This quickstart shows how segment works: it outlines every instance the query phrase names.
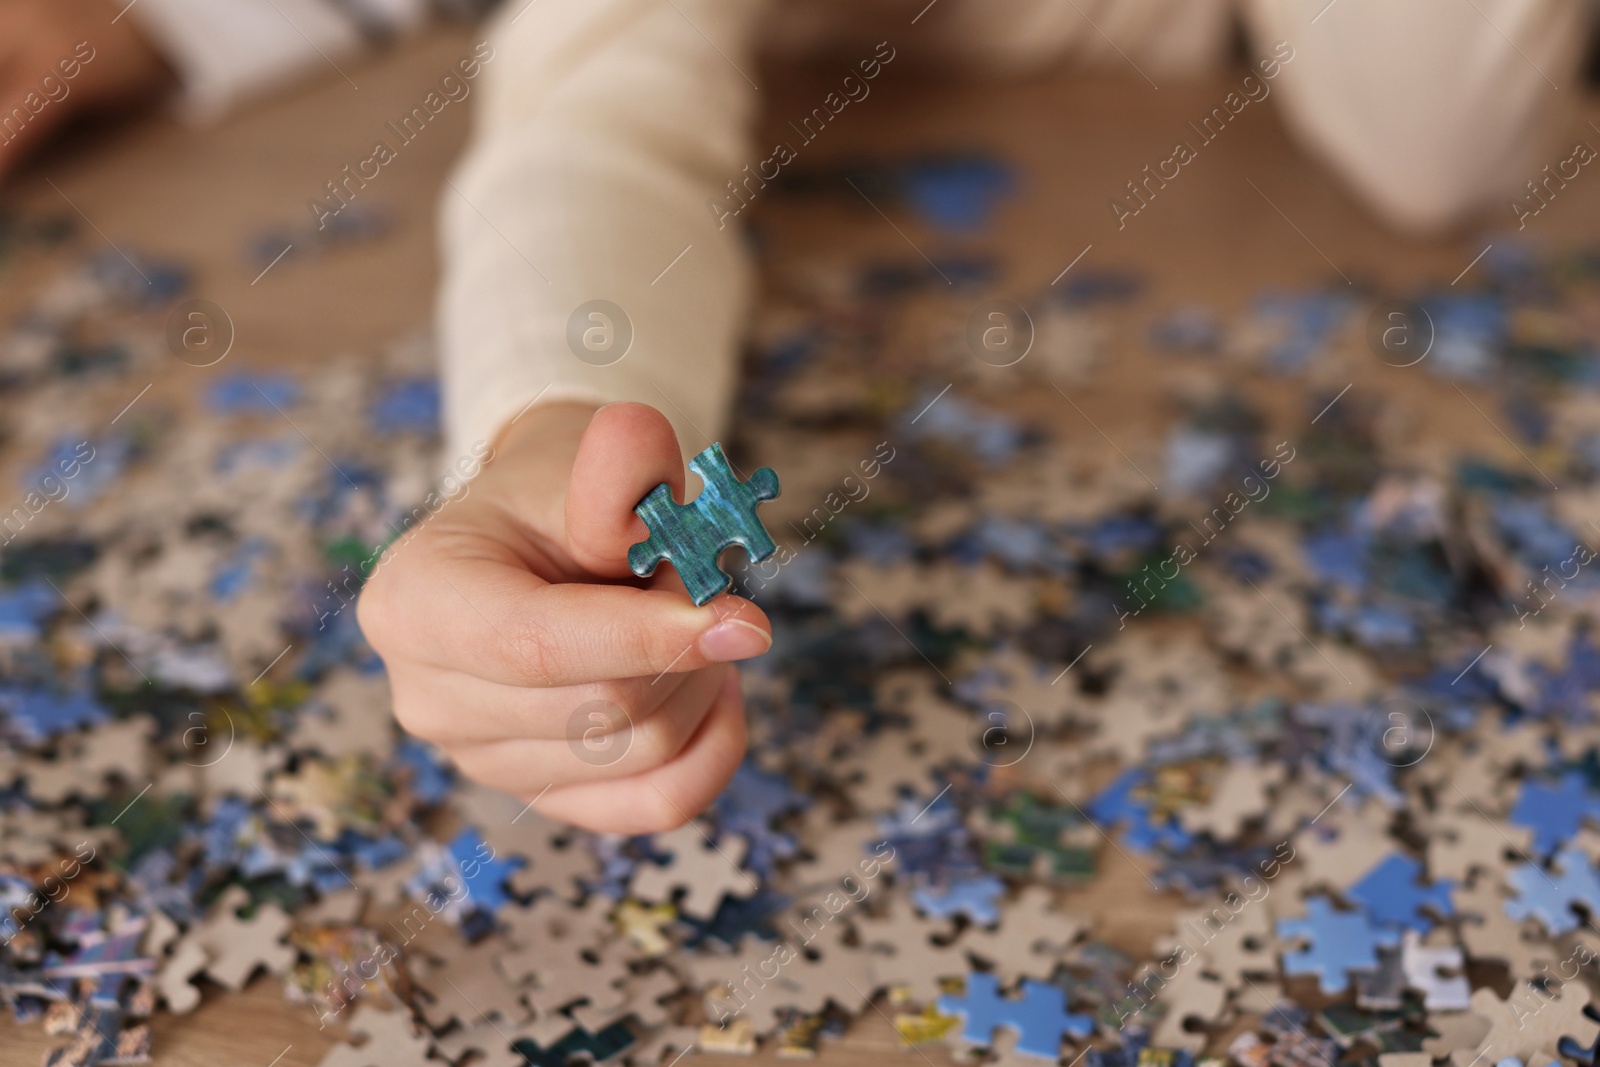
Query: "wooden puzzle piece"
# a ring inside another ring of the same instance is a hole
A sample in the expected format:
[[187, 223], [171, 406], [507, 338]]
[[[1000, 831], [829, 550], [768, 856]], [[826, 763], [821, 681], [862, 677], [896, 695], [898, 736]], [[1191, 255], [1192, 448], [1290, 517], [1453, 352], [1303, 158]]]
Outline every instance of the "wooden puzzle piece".
[[419, 1035], [408, 1013], [403, 1011], [385, 1011], [363, 1004], [357, 1008], [349, 1023], [351, 1034], [366, 1039], [358, 1046], [339, 1044], [330, 1049], [319, 1062], [319, 1067], [438, 1067], [437, 1061], [430, 1061], [429, 1052], [432, 1042], [427, 1035]]
[[1600, 1033], [1600, 1025], [1583, 1010], [1590, 1000], [1589, 991], [1576, 982], [1569, 982], [1552, 991], [1536, 991], [1525, 983], [1517, 982], [1509, 998], [1501, 999], [1492, 989], [1480, 988], [1470, 998], [1470, 1012], [1489, 1021], [1489, 1030], [1477, 1048], [1459, 1048], [1449, 1054], [1454, 1067], [1465, 1067], [1485, 1059], [1497, 1063], [1508, 1057], [1515, 1057], [1527, 1064], [1537, 1051], [1571, 1043], [1585, 1047], [1592, 1046]]
[[647, 902], [661, 902], [671, 899], [676, 889], [682, 888], [686, 892], [677, 905], [683, 914], [702, 920], [712, 919], [725, 894], [748, 896], [760, 888], [754, 878], [740, 866], [749, 847], [740, 835], [722, 834], [714, 843], [696, 823], [691, 822], [672, 831], [656, 835], [655, 848], [672, 856], [669, 864], [641, 863], [635, 873], [631, 885], [632, 894]]

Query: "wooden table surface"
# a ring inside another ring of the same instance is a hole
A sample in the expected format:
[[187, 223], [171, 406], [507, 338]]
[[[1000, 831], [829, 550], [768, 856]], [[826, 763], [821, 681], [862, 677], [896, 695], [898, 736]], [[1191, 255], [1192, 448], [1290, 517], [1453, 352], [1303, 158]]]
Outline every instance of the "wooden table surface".
[[[1115, 420], [1119, 444], [1136, 455], [1156, 455], [1171, 408], [1172, 377], [1144, 348], [1141, 318], [1153, 307], [1205, 302], [1228, 314], [1267, 286], [1314, 286], [1339, 277], [1403, 291], [1425, 281], [1447, 286], [1513, 218], [1507, 209], [1459, 236], [1419, 242], [1386, 231], [1329, 175], [1293, 145], [1270, 107], [1252, 107], [1120, 232], [1106, 203], [1143, 165], [1165, 157], [1191, 117], [1208, 111], [1238, 79], [1236, 74], [1155, 89], [1138, 78], [1053, 75], [1027, 81], [960, 84], [919, 74], [910, 63], [888, 67], [867, 102], [851, 108], [806, 150], [806, 165], [851, 157], [969, 149], [993, 151], [1017, 162], [1025, 182], [990, 234], [954, 244], [899, 216], [896, 225], [844, 203], [768, 200], [755, 212], [774, 259], [908, 255], [907, 242], [932, 252], [999, 252], [1008, 268], [1002, 289], [1020, 299], [1044, 289], [1081, 252], [1078, 269], [1129, 269], [1148, 277], [1153, 297], [1113, 320], [1115, 359], [1080, 402], [1090, 415]], [[170, 256], [196, 268], [196, 293], [226, 308], [237, 329], [234, 365], [310, 364], [333, 354], [370, 351], [429, 322], [436, 276], [434, 218], [443, 179], [467, 134], [469, 114], [454, 105], [361, 195], [396, 212], [391, 236], [305, 260], [287, 260], [260, 278], [244, 247], [262, 228], [310, 223], [307, 203], [344, 165], [365, 157], [387, 119], [406, 110], [479, 38], [471, 29], [437, 30], [368, 61], [342, 63], [349, 80], [333, 72], [203, 131], [154, 116], [53, 152], [0, 192], [8, 204], [57, 213], [72, 205], [110, 242]], [[157, 1015], [154, 1062], [185, 1067], [308, 1067], [318, 1062], [337, 1031], [319, 1032], [310, 1010], [286, 1003], [278, 980], [260, 977], [240, 996], [208, 988], [204, 1005], [190, 1016]], [[1365, 359], [1344, 366], [1356, 391], [1381, 396], [1414, 416], [1412, 432], [1440, 445], [1471, 445], [1514, 464], [1517, 458], [1446, 384]], [[1094, 919], [1096, 934], [1140, 954], [1169, 924], [1178, 899], [1157, 897], [1125, 858], [1106, 848], [1094, 887], [1062, 895], [1063, 907]], [[1528, 231], [1555, 247], [1594, 239], [1600, 231], [1600, 178], [1574, 181]], [[764, 68], [757, 72], [774, 140], [788, 116], [802, 114], [834, 84], [838, 71]], [[911, 1064], [918, 1054], [899, 1049], [887, 1021], [870, 1011], [822, 1059], [862, 1067], [887, 1055]], [[33, 1063], [59, 1041], [0, 1017], [0, 1067]], [[175, 360], [154, 382], [155, 397], [178, 403], [199, 381]], [[0, 314], [15, 308], [42, 276], [10, 272], [0, 287]], [[1094, 444], [1090, 426], [1058, 412], [1064, 439]], [[1288, 387], [1263, 381], [1257, 402], [1289, 397]], [[1568, 143], [1593, 134], [1575, 114]], [[1300, 406], [1283, 404], [1273, 417], [1301, 418]]]

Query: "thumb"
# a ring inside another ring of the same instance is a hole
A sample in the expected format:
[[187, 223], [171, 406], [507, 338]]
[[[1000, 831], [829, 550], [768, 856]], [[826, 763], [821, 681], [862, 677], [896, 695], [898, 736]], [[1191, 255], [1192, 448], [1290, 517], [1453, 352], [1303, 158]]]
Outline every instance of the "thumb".
[[685, 493], [685, 475], [679, 444], [671, 424], [658, 410], [639, 403], [614, 403], [596, 411], [579, 444], [567, 492], [565, 518], [568, 549], [575, 562], [594, 575], [619, 578], [631, 576], [627, 549], [651, 536], [647, 526], [634, 512], [635, 505], [660, 483], [670, 484], [674, 498], [681, 501]]

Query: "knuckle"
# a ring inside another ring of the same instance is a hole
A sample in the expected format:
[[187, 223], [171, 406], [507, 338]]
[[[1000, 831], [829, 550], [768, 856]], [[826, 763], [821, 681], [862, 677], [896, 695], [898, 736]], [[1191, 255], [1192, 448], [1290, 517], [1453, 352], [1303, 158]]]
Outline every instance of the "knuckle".
[[672, 755], [670, 743], [663, 730], [655, 721], [660, 717], [655, 717], [636, 727], [633, 734], [631, 768], [635, 772], [652, 770], [664, 764]]
[[435, 743], [443, 743], [450, 739], [451, 732], [449, 725], [452, 717], [444, 713], [430, 701], [418, 700], [397, 687], [392, 702], [393, 713], [396, 720], [407, 733], [423, 740]]
[[396, 643], [398, 624], [404, 612], [394, 573], [381, 567], [367, 578], [357, 599], [357, 621], [368, 641], [377, 651]]
[[641, 822], [649, 828], [646, 832], [656, 833], [668, 831], [678, 828], [686, 823], [682, 807], [676, 804], [660, 785], [646, 790], [639, 809]]
[[633, 740], [638, 765], [643, 769], [654, 769], [669, 762], [679, 754], [686, 740], [686, 732], [680, 728], [671, 715], [656, 714], [635, 725]]
[[532, 619], [519, 622], [508, 638], [508, 657], [514, 670], [530, 672], [532, 684], [550, 685], [554, 670], [558, 665], [559, 658], [556, 653], [555, 641], [550, 629], [542, 620]]

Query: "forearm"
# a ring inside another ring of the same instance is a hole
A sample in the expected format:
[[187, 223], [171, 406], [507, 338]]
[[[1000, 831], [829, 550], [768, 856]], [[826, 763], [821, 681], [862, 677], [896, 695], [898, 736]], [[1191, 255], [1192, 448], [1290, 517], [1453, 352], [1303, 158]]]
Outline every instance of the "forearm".
[[[634, 400], [659, 408], [673, 423], [685, 452], [697, 452], [724, 428], [735, 381], [737, 346], [748, 300], [749, 268], [737, 226], [707, 208], [754, 157], [745, 132], [754, 104], [749, 43], [765, 2], [600, 0], [542, 0], [518, 12], [508, 10], [492, 37], [497, 56], [486, 68], [473, 144], [442, 195], [444, 270], [439, 322], [450, 458], [493, 439], [531, 403]], [[596, 299], [621, 309], [596, 319], [574, 313]]]
[[382, 3], [340, 4], [330, 0], [136, 0], [120, 16], [134, 21], [174, 68], [180, 81], [179, 111], [193, 120], [211, 120], [242, 100], [320, 68], [332, 71], [343, 58], [362, 49], [368, 33], [395, 33], [421, 23], [429, 8], [428, 0], [386, 0]]

